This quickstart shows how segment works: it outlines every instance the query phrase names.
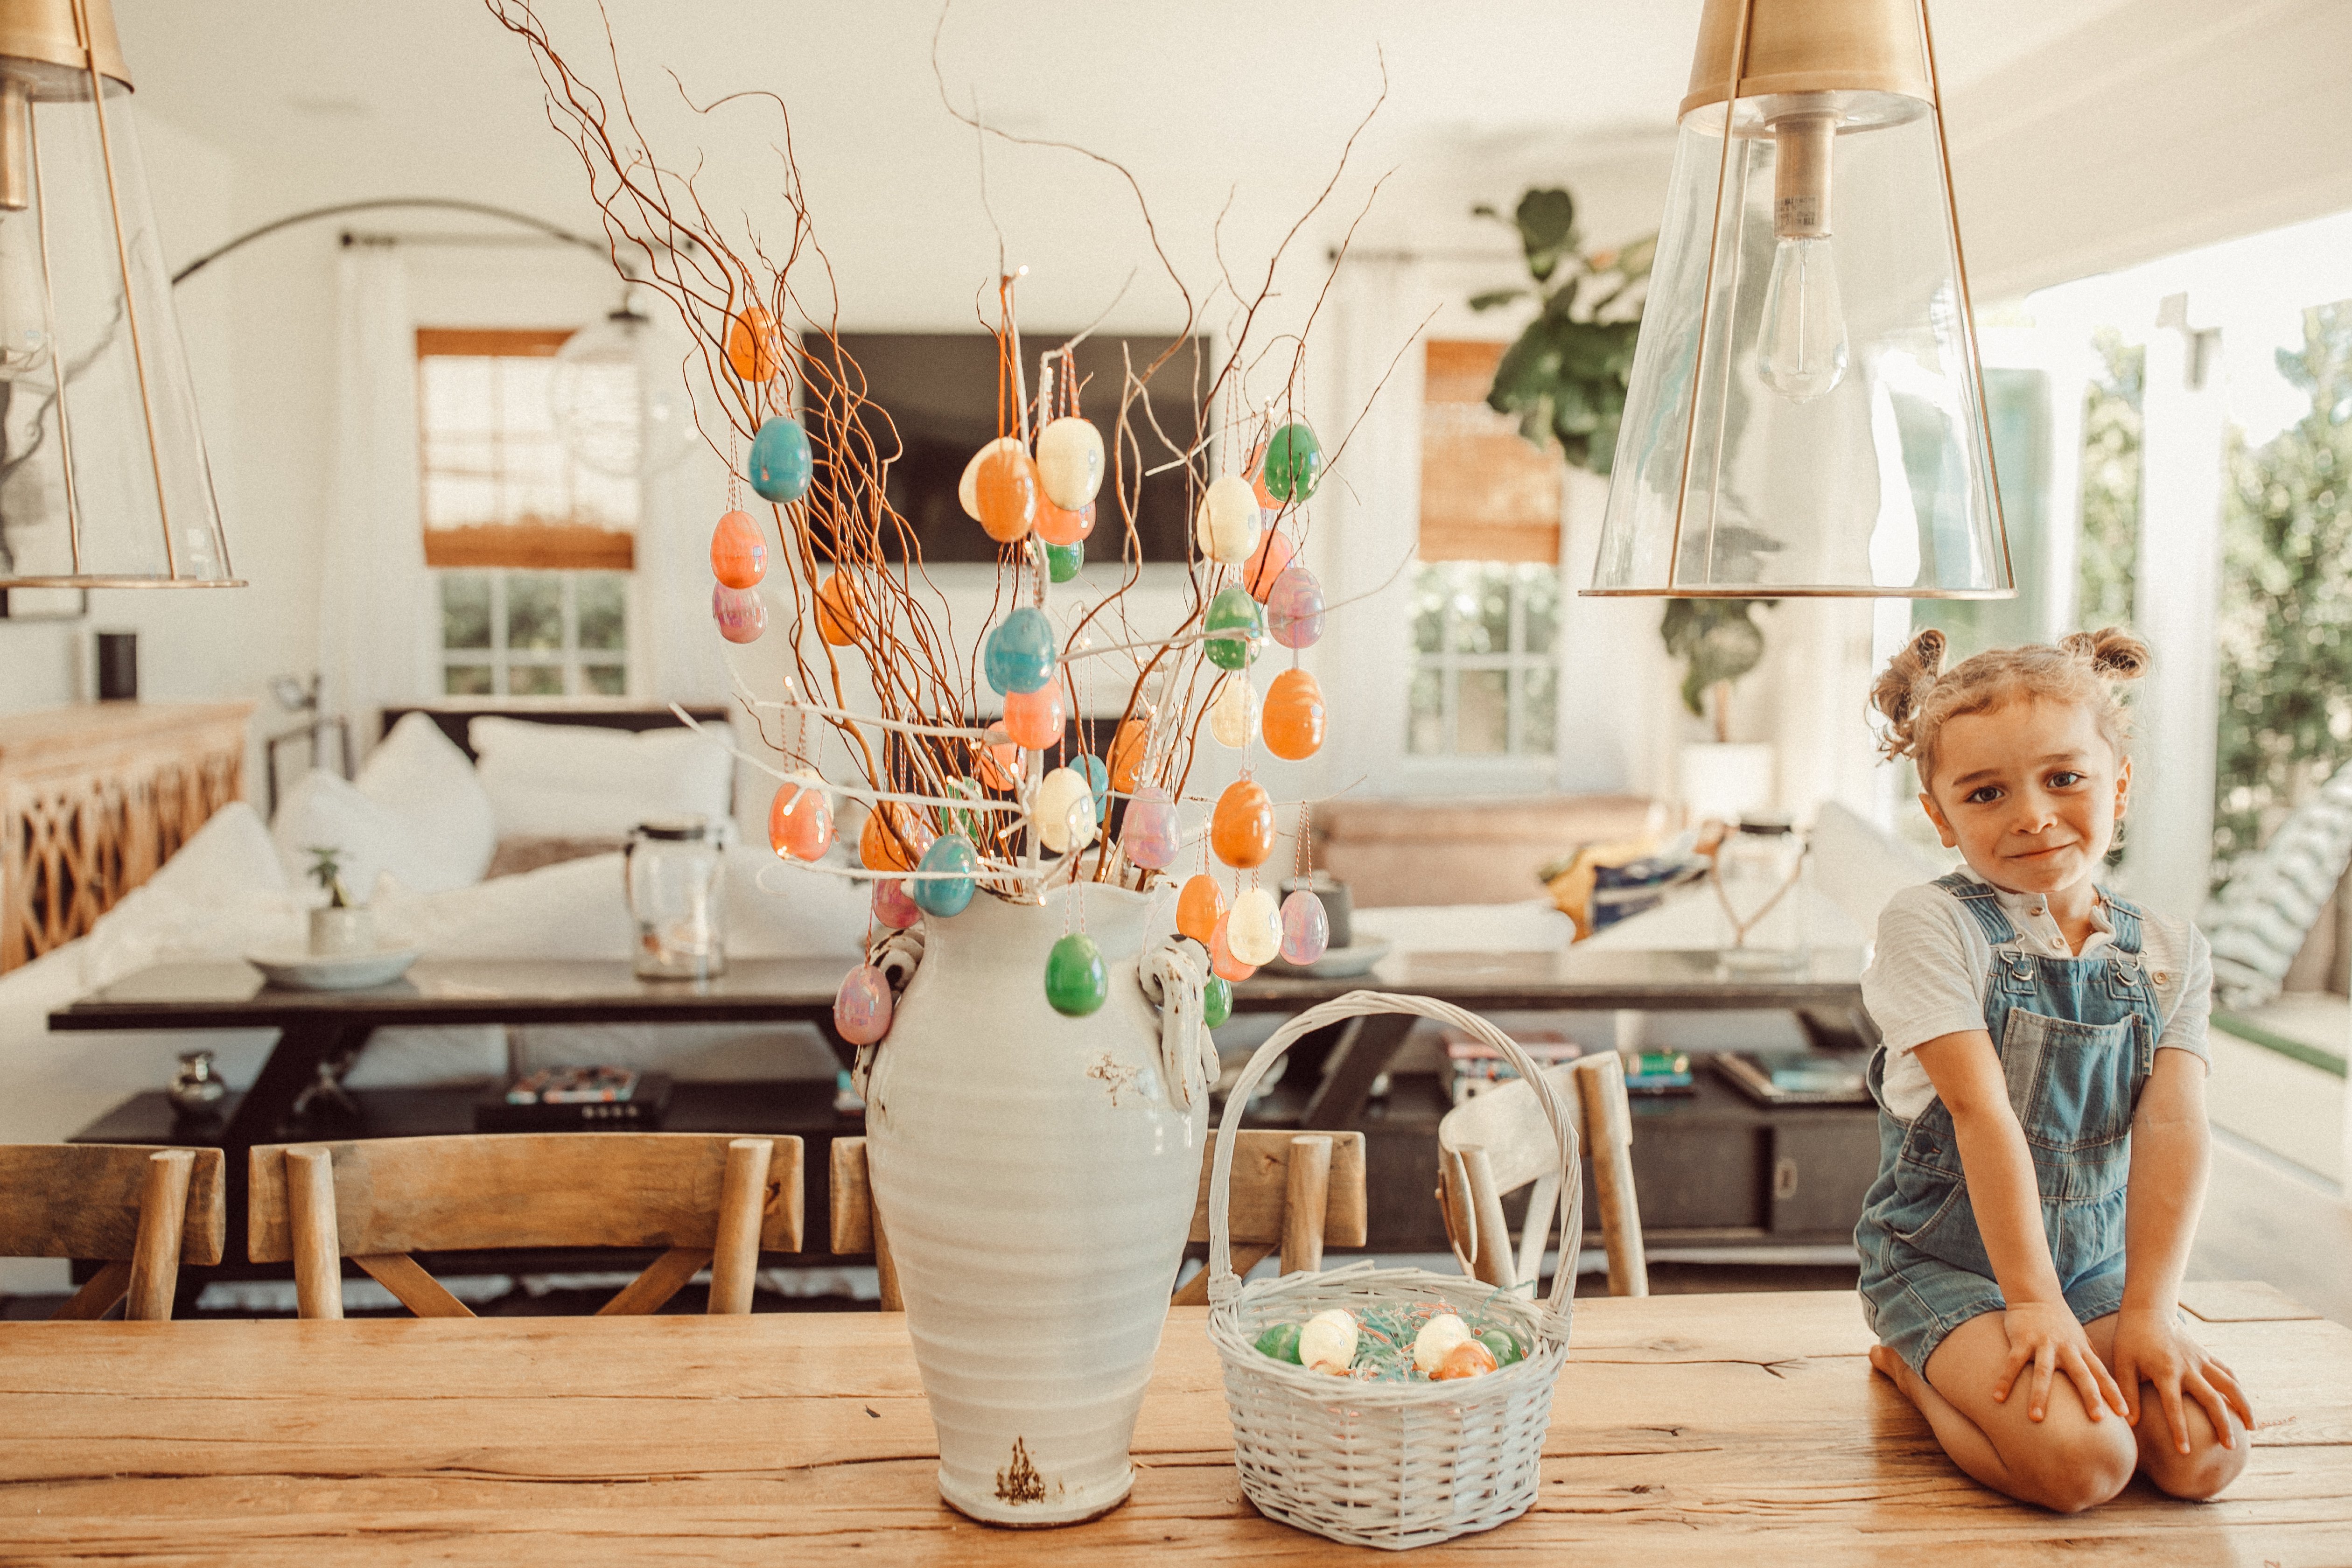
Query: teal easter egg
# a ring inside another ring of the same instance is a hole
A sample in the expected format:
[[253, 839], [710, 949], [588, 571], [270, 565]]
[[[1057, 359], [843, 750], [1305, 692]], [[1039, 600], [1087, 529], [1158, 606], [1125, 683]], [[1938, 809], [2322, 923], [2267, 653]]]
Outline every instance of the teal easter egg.
[[1107, 766], [1101, 758], [1089, 753], [1074, 758], [1069, 764], [1082, 774], [1095, 801], [1097, 824], [1106, 821], [1109, 800], [1109, 777]]
[[813, 471], [813, 458], [808, 436], [797, 421], [787, 417], [771, 417], [762, 423], [751, 446], [746, 467], [746, 477], [758, 495], [772, 502], [787, 502], [798, 500], [808, 490]]
[[990, 633], [983, 649], [983, 672], [991, 688], [1000, 694], [1033, 693], [1045, 688], [1052, 679], [1056, 658], [1054, 628], [1045, 611], [1032, 605], [1015, 609]]
[[1213, 663], [1227, 670], [1244, 669], [1264, 650], [1265, 625], [1263, 609], [1243, 586], [1236, 584], [1223, 589], [1212, 602], [1205, 621], [1207, 655]]
[[971, 842], [961, 834], [951, 833], [937, 838], [923, 856], [918, 869], [928, 874], [955, 873], [908, 879], [907, 886], [909, 897], [926, 914], [950, 918], [962, 912], [974, 897], [974, 878], [980, 867], [977, 853]]
[[1103, 1005], [1108, 997], [1108, 981], [1107, 965], [1097, 944], [1084, 932], [1063, 936], [1050, 951], [1044, 980], [1047, 999], [1055, 1011], [1068, 1016], [1081, 1017], [1092, 1015]]

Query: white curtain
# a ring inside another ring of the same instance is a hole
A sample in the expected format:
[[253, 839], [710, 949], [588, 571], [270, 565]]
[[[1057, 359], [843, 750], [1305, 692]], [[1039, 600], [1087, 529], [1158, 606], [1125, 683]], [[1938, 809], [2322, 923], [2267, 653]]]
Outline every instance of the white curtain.
[[396, 247], [359, 245], [344, 247], [338, 261], [337, 364], [332, 458], [321, 561], [319, 647], [323, 681], [322, 711], [347, 717], [361, 753], [372, 748], [379, 731], [381, 709], [436, 694], [436, 608], [424, 560], [420, 505], [415, 325], [405, 269]]

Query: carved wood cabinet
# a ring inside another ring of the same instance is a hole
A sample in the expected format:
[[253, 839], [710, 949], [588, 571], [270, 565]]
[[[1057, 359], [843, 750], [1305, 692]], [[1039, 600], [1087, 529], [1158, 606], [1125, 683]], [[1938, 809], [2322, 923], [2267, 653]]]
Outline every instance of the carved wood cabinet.
[[160, 704], [127, 702], [86, 705], [0, 717], [0, 973], [82, 935], [124, 895], [145, 881], [222, 805], [243, 795], [247, 703]]

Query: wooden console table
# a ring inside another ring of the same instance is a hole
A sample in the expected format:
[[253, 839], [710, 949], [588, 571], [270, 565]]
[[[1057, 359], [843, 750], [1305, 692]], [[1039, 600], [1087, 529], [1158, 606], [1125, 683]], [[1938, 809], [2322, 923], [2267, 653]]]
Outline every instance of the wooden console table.
[[110, 908], [152, 875], [219, 807], [243, 795], [247, 703], [163, 704], [124, 702], [83, 705], [0, 718], [0, 973], [16, 967], [87, 932]]

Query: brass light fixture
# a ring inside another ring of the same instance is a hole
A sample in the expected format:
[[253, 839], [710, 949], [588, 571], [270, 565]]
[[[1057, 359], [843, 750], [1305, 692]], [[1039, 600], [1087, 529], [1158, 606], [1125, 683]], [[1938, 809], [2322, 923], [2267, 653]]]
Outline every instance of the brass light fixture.
[[230, 565], [128, 103], [131, 89], [108, 0], [0, 0], [0, 589], [241, 585]]
[[1993, 468], [1978, 348], [1955, 210], [1927, 0], [1706, 0], [1621, 433], [1591, 594], [1701, 597], [1857, 596], [2001, 598], [2016, 592]]

